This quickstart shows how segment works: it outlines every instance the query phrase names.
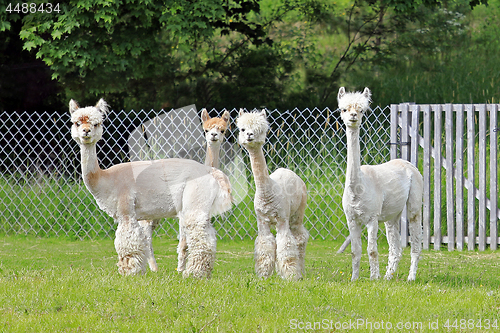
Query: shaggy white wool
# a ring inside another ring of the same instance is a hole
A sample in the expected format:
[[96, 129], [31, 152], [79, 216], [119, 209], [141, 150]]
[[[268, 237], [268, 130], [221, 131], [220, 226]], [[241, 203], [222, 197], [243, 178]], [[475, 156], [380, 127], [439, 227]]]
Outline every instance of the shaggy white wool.
[[247, 128], [252, 130], [257, 133], [267, 132], [269, 128], [269, 123], [267, 119], [265, 111], [264, 110], [260, 112], [240, 113], [239, 117], [236, 121], [237, 126], [239, 129], [243, 128]]
[[371, 93], [369, 89], [367, 89], [363, 92], [350, 92], [346, 93], [344, 88], [343, 92], [342, 90], [343, 86], [339, 92], [338, 105], [339, 109], [343, 109], [354, 108], [364, 111], [368, 109], [371, 102]]
[[100, 99], [96, 106], [90, 106], [82, 108], [79, 108], [78, 104], [73, 100], [70, 101], [70, 105], [71, 121], [73, 123], [81, 122], [83, 120], [93, 125], [101, 124], [104, 120], [106, 113], [108, 112], [109, 106], [103, 99]]
[[[236, 123], [240, 131], [239, 136], [239, 143], [248, 151], [256, 188], [254, 202], [254, 206], [257, 217], [258, 236], [255, 242], [255, 270], [258, 277], [266, 278], [270, 276], [275, 269], [280, 276], [286, 279], [296, 280], [302, 278], [304, 274], [305, 251], [308, 238], [308, 233], [302, 224], [307, 201], [307, 189], [304, 181], [291, 170], [280, 168], [269, 175], [264, 154], [262, 148], [266, 140], [266, 134], [269, 127], [265, 111], [245, 113], [241, 110]], [[276, 238], [270, 231], [271, 226], [276, 228]]]

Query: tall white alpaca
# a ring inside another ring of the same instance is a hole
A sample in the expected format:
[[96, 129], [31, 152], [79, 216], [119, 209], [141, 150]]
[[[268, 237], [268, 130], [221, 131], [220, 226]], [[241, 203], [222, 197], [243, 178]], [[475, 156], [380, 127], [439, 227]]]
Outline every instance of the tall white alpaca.
[[227, 211], [231, 206], [231, 198], [229, 181], [225, 175], [217, 169], [206, 166], [191, 160], [173, 159], [122, 163], [103, 170], [99, 167], [96, 150], [96, 142], [101, 139], [103, 131], [102, 123], [109, 106], [102, 98], [95, 107], [80, 108], [73, 99], [69, 103], [72, 125], [71, 131], [73, 139], [80, 145], [82, 174], [84, 182], [99, 206], [119, 224], [116, 231], [115, 245], [118, 255], [119, 272], [124, 275], [144, 273], [146, 269], [146, 260], [154, 260], [150, 239], [152, 225], [151, 220], [177, 216], [184, 227], [189, 257], [183, 276], [210, 277], [215, 260], [216, 242], [215, 230], [210, 222], [211, 215]]
[[[295, 173], [288, 169], [280, 168], [270, 175], [268, 171], [262, 147], [264, 144], [269, 127], [265, 110], [261, 112], [246, 113], [241, 110], [236, 124], [239, 129], [239, 143], [247, 150], [249, 154], [256, 187], [254, 206], [257, 215], [258, 233], [255, 243], [255, 269], [258, 276], [266, 278], [272, 274], [275, 268], [280, 276], [287, 279], [299, 279], [303, 277], [305, 269], [305, 251], [309, 234], [302, 224], [307, 201], [307, 189], [305, 184]], [[271, 232], [271, 226], [276, 226], [276, 238]]]
[[205, 164], [206, 165], [219, 169], [220, 169], [220, 160], [219, 160], [221, 144], [223, 143], [226, 131], [228, 127], [230, 115], [228, 111], [224, 112], [221, 118], [216, 117], [212, 118], [209, 115], [206, 109], [203, 109], [201, 117], [202, 119], [202, 124], [205, 134], [207, 145], [207, 150]]
[[423, 179], [417, 168], [408, 161], [397, 159], [378, 165], [360, 165], [360, 148], [359, 135], [363, 114], [369, 107], [371, 100], [371, 91], [366, 87], [363, 92], [345, 93], [345, 87], [340, 87], [338, 94], [338, 104], [341, 111], [341, 118], [346, 125], [347, 143], [347, 163], [346, 180], [342, 203], [350, 233], [352, 254], [352, 280], [358, 280], [362, 248], [361, 239], [361, 228], [366, 225], [368, 232], [368, 248], [371, 280], [380, 278], [377, 245], [377, 234], [379, 222], [385, 222], [387, 236], [389, 247], [389, 258], [385, 279], [391, 279], [397, 268], [402, 254], [399, 231], [399, 221], [403, 210], [406, 204], [409, 220], [409, 225], [411, 241], [411, 265], [408, 280], [415, 280], [422, 244], [422, 207]]

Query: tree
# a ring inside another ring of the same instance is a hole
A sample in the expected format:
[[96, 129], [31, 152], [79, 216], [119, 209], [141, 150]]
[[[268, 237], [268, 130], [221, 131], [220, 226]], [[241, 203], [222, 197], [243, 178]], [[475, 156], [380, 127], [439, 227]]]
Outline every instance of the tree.
[[[170, 108], [195, 103], [201, 106], [236, 107], [239, 102], [245, 107], [263, 106], [286, 108], [297, 106], [323, 106], [335, 104], [335, 93], [340, 83], [346, 83], [346, 74], [354, 68], [387, 62], [394, 49], [392, 42], [396, 33], [401, 33], [414, 21], [425, 20], [424, 9], [431, 10], [444, 5], [440, 0], [356, 0], [344, 8], [330, 0], [282, 0], [266, 3], [266, 11], [261, 10], [261, 0], [206, 0], [202, 1], [180, 0], [69, 0], [61, 4], [57, 16], [37, 11], [23, 16], [20, 36], [24, 43], [24, 49], [33, 52], [51, 68], [52, 76], [64, 89], [64, 99], [75, 98], [84, 103], [92, 103], [96, 97], [104, 96], [116, 108]], [[21, 19], [19, 13], [0, 12], [0, 30], [6, 30]], [[468, 2], [472, 7], [486, 0], [474, 0]]]
[[171, 107], [179, 102], [179, 96], [176, 92], [182, 84], [204, 74], [214, 66], [214, 60], [220, 53], [208, 55], [199, 52], [199, 46], [210, 41], [217, 29], [223, 34], [237, 33], [242, 36], [245, 42], [258, 45], [271, 42], [265, 38], [261, 25], [248, 21], [247, 16], [252, 12], [258, 11], [259, 6], [256, 0], [152, 1], [139, 0], [125, 1], [93, 0], [72, 0], [60, 5], [59, 15], [49, 15], [38, 12], [29, 14], [23, 18], [23, 29], [20, 34], [26, 50], [36, 50], [37, 57], [42, 59], [53, 70], [53, 78], [59, 80], [66, 87], [66, 94], [81, 100], [94, 99], [98, 95], [105, 95], [114, 105], [127, 108], [136, 107], [148, 108]]

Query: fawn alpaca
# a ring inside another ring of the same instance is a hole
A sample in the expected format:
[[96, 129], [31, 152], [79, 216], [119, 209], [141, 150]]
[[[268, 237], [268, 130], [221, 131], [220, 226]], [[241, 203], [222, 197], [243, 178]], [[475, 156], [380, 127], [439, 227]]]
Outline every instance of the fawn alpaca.
[[191, 160], [175, 159], [130, 162], [115, 165], [105, 170], [99, 168], [95, 144], [101, 139], [103, 132], [102, 122], [109, 107], [102, 98], [96, 105], [82, 108], [72, 99], [69, 104], [72, 124], [71, 132], [73, 138], [80, 146], [82, 175], [85, 185], [94, 197], [99, 207], [114, 219], [118, 225], [116, 232], [115, 247], [118, 254], [118, 264], [119, 272], [124, 275], [142, 273], [146, 272], [146, 260], [152, 266], [154, 259], [151, 244], [152, 220], [168, 217], [178, 217], [185, 230], [188, 253], [187, 264], [183, 276], [210, 277], [214, 265], [216, 246], [215, 230], [210, 222], [211, 215], [221, 213], [231, 208], [231, 197], [229, 181], [225, 175], [217, 169], [206, 166]]
[[221, 118], [216, 117], [212, 118], [209, 115], [206, 109], [202, 109], [202, 116], [201, 114], [203, 128], [205, 133], [205, 137], [207, 144], [207, 150], [205, 164], [206, 165], [219, 169], [220, 169], [220, 162], [219, 158], [221, 145], [224, 141], [225, 133], [228, 127], [230, 115], [228, 111], [224, 112]]

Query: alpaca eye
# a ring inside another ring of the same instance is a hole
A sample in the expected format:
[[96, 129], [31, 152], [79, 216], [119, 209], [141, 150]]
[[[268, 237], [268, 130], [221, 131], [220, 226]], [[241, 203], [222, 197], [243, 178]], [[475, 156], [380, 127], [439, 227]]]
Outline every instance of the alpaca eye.
[[343, 113], [347, 111], [347, 109], [341, 109], [342, 114]]
[[225, 130], [221, 130], [221, 134], [224, 134], [225, 132]]
[[81, 122], [79, 121], [74, 124], [78, 127], [81, 125]]
[[208, 130], [206, 129], [203, 131], [206, 133], [208, 133]]
[[243, 128], [240, 129], [241, 132], [245, 132], [245, 129]]

